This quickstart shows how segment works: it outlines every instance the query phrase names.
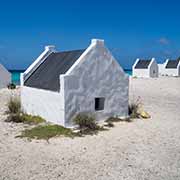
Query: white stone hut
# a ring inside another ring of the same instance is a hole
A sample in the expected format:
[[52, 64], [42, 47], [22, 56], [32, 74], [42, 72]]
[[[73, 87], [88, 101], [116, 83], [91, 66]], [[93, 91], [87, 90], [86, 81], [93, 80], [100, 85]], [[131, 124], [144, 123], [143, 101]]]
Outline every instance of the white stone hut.
[[0, 65], [0, 89], [8, 87], [6, 86], [11, 83], [11, 74], [1, 63]]
[[159, 76], [164, 76], [165, 74], [165, 63], [160, 63], [162, 64], [158, 64], [159, 74]]
[[149, 78], [153, 78], [158, 77], [159, 72], [158, 71], [158, 65], [155, 59], [156, 58], [153, 58], [150, 60], [137, 59], [134, 64], [132, 69], [133, 71], [133, 77]]
[[164, 70], [163, 75], [168, 76], [180, 76], [180, 59], [174, 60], [167, 59], [165, 63], [164, 64]]
[[48, 121], [68, 127], [73, 126], [73, 117], [78, 113], [90, 113], [94, 115], [97, 120], [104, 120], [111, 116], [128, 117], [128, 98], [129, 78], [104, 44], [104, 40], [93, 39], [88, 49], [58, 52], [54, 48], [54, 46], [49, 46], [45, 47], [45, 50], [37, 59], [21, 76], [21, 98], [23, 110], [29, 114], [38, 115], [44, 118]]

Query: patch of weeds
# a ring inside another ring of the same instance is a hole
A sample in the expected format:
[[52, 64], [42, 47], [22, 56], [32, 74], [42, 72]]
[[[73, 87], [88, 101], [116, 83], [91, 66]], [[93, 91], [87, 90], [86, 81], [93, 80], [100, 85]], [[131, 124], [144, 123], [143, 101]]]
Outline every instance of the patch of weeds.
[[19, 99], [17, 98], [11, 98], [8, 103], [8, 108], [7, 112], [8, 116], [6, 120], [6, 122], [24, 123], [29, 124], [37, 124], [45, 122], [45, 120], [39, 116], [34, 116], [26, 114], [22, 112], [21, 111], [21, 104]]
[[39, 116], [34, 116], [22, 113], [18, 113], [16, 114], [10, 114], [7, 119], [6, 122], [13, 122], [18, 123], [33, 124], [37, 124], [45, 122], [45, 120]]
[[90, 135], [97, 134], [99, 130], [100, 131], [105, 130], [104, 128], [100, 126], [96, 123], [96, 119], [92, 116], [86, 114], [82, 114], [83, 113], [76, 115], [76, 116], [73, 120], [76, 125], [78, 125], [79, 131], [80, 129], [80, 134], [83, 134], [81, 135], [86, 134], [84, 135], [88, 134]]
[[132, 103], [128, 106], [129, 110], [129, 115], [131, 119], [140, 118], [147, 119], [151, 117], [150, 114], [143, 110], [142, 105], [142, 103], [140, 101], [140, 97], [138, 97], [138, 99], [134, 102]]
[[17, 137], [22, 138], [37, 139], [41, 139], [48, 140], [51, 138], [60, 136], [69, 137], [74, 138], [72, 137], [78, 136], [78, 133], [74, 133], [72, 130], [59, 125], [41, 125], [37, 126], [31, 129], [27, 129], [21, 132], [23, 133], [19, 136], [15, 136]]
[[7, 85], [7, 88], [13, 90], [11, 89], [16, 89], [16, 85], [13, 83], [11, 83]]
[[139, 118], [140, 117], [139, 113], [140, 105], [141, 105], [140, 101], [140, 97], [138, 97], [138, 99], [134, 102], [130, 103], [128, 107], [128, 111], [130, 118], [135, 119], [135, 118]]
[[22, 120], [23, 123], [32, 124], [37, 124], [45, 122], [45, 119], [44, 119], [39, 116], [34, 116], [26, 114], [22, 114], [21, 116]]
[[5, 121], [8, 122], [22, 123], [22, 119], [20, 113], [16, 113], [18, 114], [9, 114], [9, 115]]
[[135, 118], [139, 118], [139, 112], [138, 114], [139, 106], [136, 104], [132, 104], [134, 103], [128, 105], [130, 106], [128, 106], [129, 114], [130, 118], [135, 119]]
[[8, 109], [7, 113], [10, 114], [17, 114], [21, 112], [21, 104], [19, 99], [17, 98], [11, 98], [8, 103]]

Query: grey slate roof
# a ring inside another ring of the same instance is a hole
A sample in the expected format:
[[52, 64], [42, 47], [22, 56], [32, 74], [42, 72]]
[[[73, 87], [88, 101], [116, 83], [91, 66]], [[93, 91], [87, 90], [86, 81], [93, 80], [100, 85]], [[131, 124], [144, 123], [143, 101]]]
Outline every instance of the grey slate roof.
[[175, 60], [169, 60], [166, 66], [167, 69], [172, 69], [170, 68], [175, 69], [176, 69], [180, 61], [179, 59]]
[[135, 69], [147, 69], [151, 61], [152, 60], [142, 60], [140, 59], [137, 63], [135, 67]]
[[59, 91], [60, 87], [60, 82], [59, 78], [60, 74], [65, 74], [76, 61], [82, 54], [85, 50], [72, 50], [74, 51], [55, 52], [51, 53], [44, 61], [31, 75], [24, 83], [25, 86], [27, 86], [42, 89], [54, 91]]

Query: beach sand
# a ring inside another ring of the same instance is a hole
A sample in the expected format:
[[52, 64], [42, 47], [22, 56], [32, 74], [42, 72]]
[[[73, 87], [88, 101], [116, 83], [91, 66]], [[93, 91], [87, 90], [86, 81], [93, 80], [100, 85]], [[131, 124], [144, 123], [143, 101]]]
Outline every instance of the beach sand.
[[47, 142], [43, 140], [40, 141], [36, 140], [29, 141], [25, 139], [14, 138], [19, 135], [21, 130], [25, 128], [26, 125], [9, 123], [4, 122], [5, 118], [6, 104], [11, 95], [15, 96], [19, 94], [19, 90], [12, 91], [6, 90], [0, 90], [0, 180], [55, 180], [59, 179], [68, 180], [118, 180], [122, 179], [129, 180], [159, 180], [163, 179], [168, 180], [180, 180], [180, 78], [159, 78], [157, 79], [130, 79], [130, 99], [135, 101], [139, 96], [143, 105], [145, 110], [151, 114], [151, 119], [145, 120], [138, 119], [131, 123], [116, 123], [114, 128], [112, 128], [108, 131], [101, 132], [97, 135], [80, 138], [80, 137], [72, 139], [68, 138], [54, 138]]

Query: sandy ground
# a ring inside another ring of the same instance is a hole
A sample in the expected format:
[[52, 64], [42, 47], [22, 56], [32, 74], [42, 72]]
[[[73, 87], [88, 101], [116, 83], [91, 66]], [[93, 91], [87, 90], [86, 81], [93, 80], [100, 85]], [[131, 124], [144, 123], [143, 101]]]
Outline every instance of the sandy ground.
[[180, 180], [180, 78], [160, 78], [158, 79], [134, 79], [130, 81], [130, 93], [131, 99], [135, 99], [140, 96], [145, 108], [153, 117], [148, 120], [137, 120], [131, 123], [118, 123], [111, 130], [99, 133], [97, 136], [87, 136], [84, 138], [77, 138], [73, 139], [67, 138], [55, 138], [51, 139], [49, 144], [45, 141], [40, 141], [34, 140], [30, 142], [25, 139], [14, 138], [23, 129], [23, 125], [19, 125], [3, 122], [7, 115], [3, 115], [5, 110], [5, 105], [11, 94], [19, 94], [16, 91], [1, 90], [0, 95], [0, 180], [52, 180], [58, 179], [69, 180], [121, 180], [159, 180], [163, 179], [168, 180]]

